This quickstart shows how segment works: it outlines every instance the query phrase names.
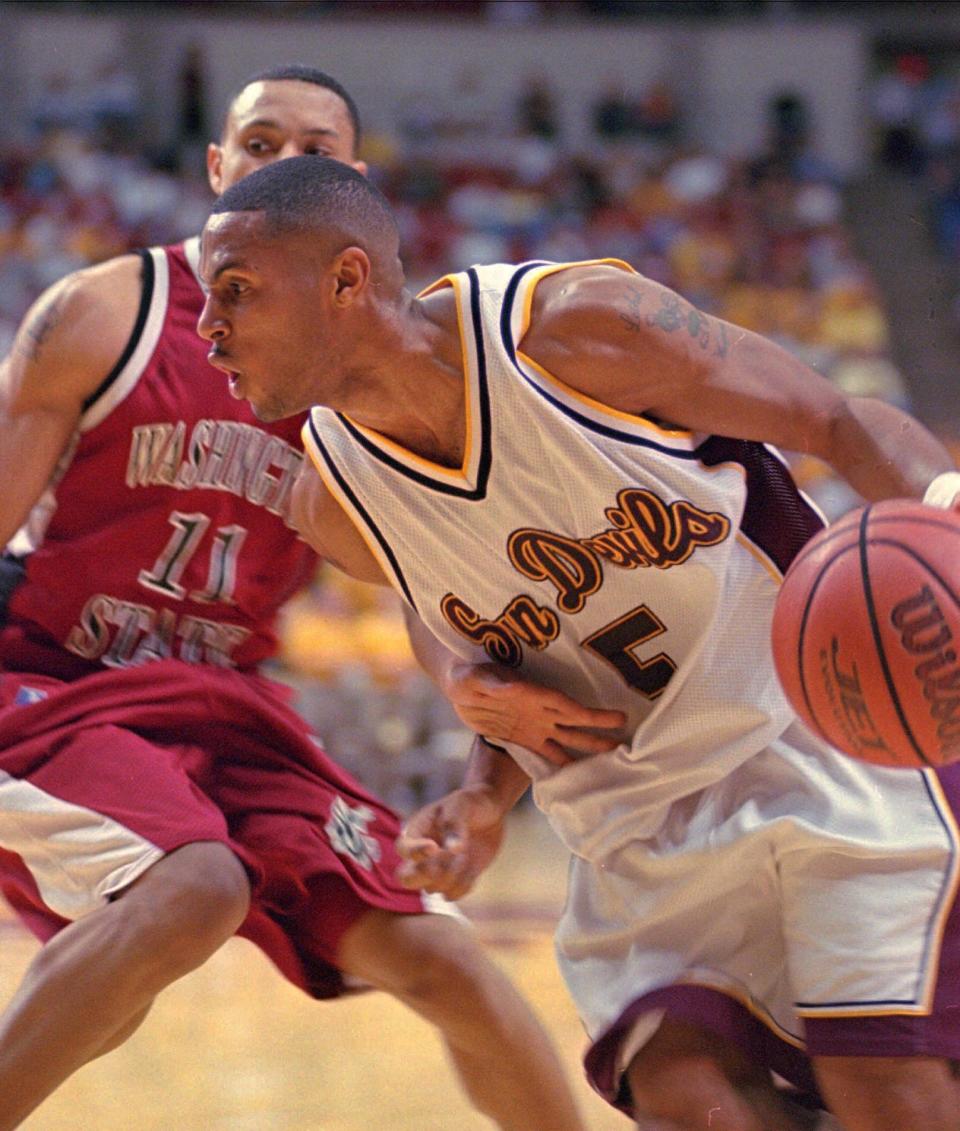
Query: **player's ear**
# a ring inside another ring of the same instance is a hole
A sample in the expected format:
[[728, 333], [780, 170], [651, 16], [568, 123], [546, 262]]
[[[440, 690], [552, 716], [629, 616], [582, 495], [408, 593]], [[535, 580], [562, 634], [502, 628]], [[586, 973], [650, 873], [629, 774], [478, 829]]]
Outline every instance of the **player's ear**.
[[335, 306], [345, 307], [351, 304], [366, 289], [371, 273], [371, 262], [366, 252], [361, 247], [351, 246], [338, 253], [331, 266], [331, 273], [335, 281], [335, 289], [333, 299]]
[[350, 166], [357, 172], [366, 177], [368, 174], [368, 166], [366, 162], [361, 160], [350, 162]]
[[222, 164], [223, 154], [222, 147], [216, 143], [212, 142], [207, 146], [206, 161], [208, 181], [215, 194], [219, 196], [223, 192], [222, 173]]

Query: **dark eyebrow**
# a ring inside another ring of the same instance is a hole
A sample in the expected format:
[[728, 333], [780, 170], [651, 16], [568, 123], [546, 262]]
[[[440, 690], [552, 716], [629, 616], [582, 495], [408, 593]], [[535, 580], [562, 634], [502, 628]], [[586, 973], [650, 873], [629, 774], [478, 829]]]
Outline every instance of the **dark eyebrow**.
[[223, 274], [232, 270], [245, 270], [242, 260], [234, 259], [218, 267], [213, 276], [209, 285], [214, 285]]
[[[244, 132], [251, 128], [267, 128], [281, 131], [284, 127], [280, 123], [275, 120], [266, 118], [258, 118], [245, 123], [240, 127], [239, 132]], [[301, 132], [308, 135], [316, 135], [336, 137], [339, 136], [338, 131], [329, 127], [310, 127]]]

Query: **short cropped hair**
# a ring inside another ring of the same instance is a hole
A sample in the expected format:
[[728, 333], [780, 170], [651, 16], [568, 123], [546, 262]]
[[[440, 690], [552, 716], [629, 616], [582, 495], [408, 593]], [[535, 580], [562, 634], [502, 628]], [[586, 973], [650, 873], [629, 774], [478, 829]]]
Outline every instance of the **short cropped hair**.
[[213, 205], [212, 214], [256, 211], [265, 213], [269, 229], [274, 232], [301, 231], [325, 231], [337, 233], [368, 250], [377, 250], [383, 239], [394, 250], [399, 241], [397, 224], [386, 198], [368, 179], [349, 166], [332, 158], [317, 156], [298, 156], [273, 163], [252, 172], [225, 191]]
[[248, 77], [231, 98], [228, 107], [227, 116], [241, 93], [249, 86], [256, 82], [295, 81], [310, 83], [330, 91], [338, 97], [345, 105], [354, 132], [354, 150], [359, 145], [362, 130], [359, 111], [354, 99], [340, 82], [321, 70], [304, 64], [283, 64], [264, 69]]

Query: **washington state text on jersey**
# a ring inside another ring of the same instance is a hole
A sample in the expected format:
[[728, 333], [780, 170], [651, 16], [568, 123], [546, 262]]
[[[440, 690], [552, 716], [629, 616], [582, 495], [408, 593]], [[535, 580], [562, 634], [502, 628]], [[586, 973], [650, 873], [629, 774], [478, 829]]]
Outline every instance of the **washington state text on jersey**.
[[132, 429], [126, 481], [128, 487], [161, 485], [181, 490], [197, 488], [228, 491], [281, 517], [289, 525], [290, 493], [303, 457], [301, 453], [281, 438], [267, 433], [257, 426], [237, 421], [201, 419], [189, 431], [185, 421], [144, 424]]

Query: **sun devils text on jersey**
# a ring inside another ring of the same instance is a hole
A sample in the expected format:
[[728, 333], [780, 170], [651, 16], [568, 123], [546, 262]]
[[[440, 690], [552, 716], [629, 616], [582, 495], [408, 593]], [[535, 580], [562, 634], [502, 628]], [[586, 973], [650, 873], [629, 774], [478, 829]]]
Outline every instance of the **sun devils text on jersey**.
[[142, 252], [144, 285], [141, 305], [132, 338], [117, 365], [85, 407], [77, 433], [40, 501], [7, 550], [25, 562], [25, 577], [12, 593], [0, 645], [4, 667], [49, 670], [52, 656], [62, 655], [61, 675], [96, 664], [121, 667], [168, 656], [238, 668], [252, 667], [276, 650], [274, 615], [279, 604], [308, 580], [316, 558], [287, 523], [291, 489], [302, 458], [299, 437], [302, 418], [267, 426], [256, 420], [248, 405], [231, 397], [224, 378], [206, 362], [207, 345], [195, 333], [203, 298], [195, 273], [197, 243]]
[[519, 748], [511, 751], [536, 781], [537, 798], [578, 851], [588, 851], [583, 838], [610, 824], [611, 796], [630, 813], [648, 812], [717, 780], [782, 732], [792, 719], [768, 660], [770, 611], [785, 567], [823, 521], [794, 485], [780, 456], [761, 444], [693, 433], [609, 409], [563, 385], [517, 351], [529, 318], [533, 288], [544, 275], [571, 265], [534, 263], [473, 268], [434, 285], [454, 287], [462, 326], [468, 429], [463, 466], [454, 470], [427, 462], [341, 414], [315, 408], [304, 431], [305, 446], [323, 477], [373, 547], [387, 576], [435, 634], [460, 656], [506, 664], [591, 706], [623, 709], [628, 717], [621, 748], [609, 755], [590, 758], [561, 774]]

